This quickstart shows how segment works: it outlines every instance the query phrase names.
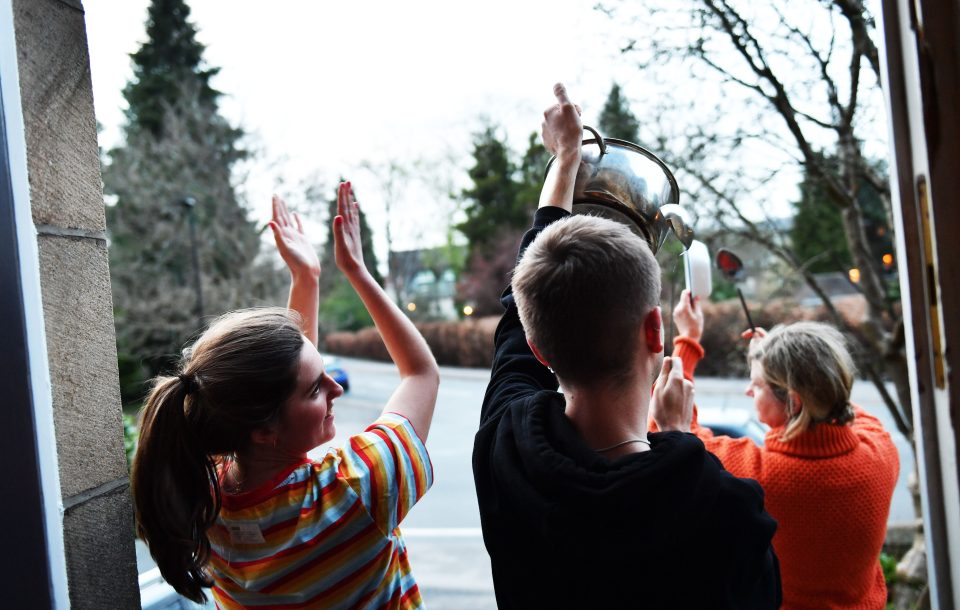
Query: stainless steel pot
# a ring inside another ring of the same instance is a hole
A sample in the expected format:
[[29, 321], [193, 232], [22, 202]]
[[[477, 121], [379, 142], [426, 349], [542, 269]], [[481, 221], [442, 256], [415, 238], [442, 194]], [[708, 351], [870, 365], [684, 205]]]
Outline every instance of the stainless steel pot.
[[[598, 215], [626, 224], [647, 241], [655, 255], [672, 230], [687, 248], [695, 237], [687, 217], [679, 205], [679, 191], [676, 180], [667, 166], [653, 153], [631, 142], [612, 138], [603, 138], [594, 128], [583, 126], [595, 137], [583, 141], [582, 158], [575, 182], [573, 205], [573, 213]], [[551, 158], [546, 170], [548, 176], [555, 158]]]

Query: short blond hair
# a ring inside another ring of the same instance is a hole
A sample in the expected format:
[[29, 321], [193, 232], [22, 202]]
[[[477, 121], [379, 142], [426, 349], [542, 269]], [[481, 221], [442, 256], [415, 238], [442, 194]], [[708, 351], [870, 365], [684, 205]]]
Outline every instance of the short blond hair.
[[[811, 429], [818, 423], [846, 424], [853, 420], [854, 414], [849, 399], [856, 372], [856, 368], [843, 335], [834, 327], [819, 322], [798, 322], [788, 325], [778, 325], [771, 330], [759, 345], [751, 349], [749, 358], [761, 363], [765, 380], [777, 398], [787, 406], [788, 422], [780, 440], [788, 441], [804, 430]], [[800, 398], [803, 407], [797, 408], [790, 395], [791, 390]]]
[[632, 372], [642, 323], [647, 314], [660, 303], [660, 269], [646, 242], [625, 226], [607, 219], [590, 216], [571, 216], [554, 223], [541, 232], [527, 249], [515, 270], [512, 286], [520, 317], [527, 336], [564, 382], [579, 385], [625, 378]]

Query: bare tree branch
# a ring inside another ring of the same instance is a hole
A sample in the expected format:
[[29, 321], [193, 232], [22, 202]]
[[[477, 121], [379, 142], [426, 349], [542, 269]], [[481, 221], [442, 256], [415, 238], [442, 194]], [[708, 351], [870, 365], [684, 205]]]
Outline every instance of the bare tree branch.
[[[696, 168], [683, 163], [683, 159], [671, 159], [685, 172], [696, 179], [699, 185], [736, 216], [745, 230], [738, 233], [759, 244], [800, 274], [807, 286], [817, 295], [834, 324], [843, 329], [848, 335], [855, 337], [866, 353], [886, 353], [884, 333], [878, 332], [869, 318], [866, 323], [868, 333], [864, 335], [861, 327], [854, 327], [840, 314], [808, 266], [799, 261], [792, 249], [776, 241], [774, 236], [760, 228], [756, 223], [744, 215], [737, 202], [725, 192], [715, 186], [713, 177], [703, 174]], [[908, 438], [912, 438], [912, 423], [898, 403], [890, 394], [884, 384], [882, 373], [878, 370], [874, 361], [867, 359], [864, 372], [877, 388], [885, 405], [891, 413], [899, 430]]]
[[[789, 22], [789, 21], [779, 8], [775, 7], [782, 26], [794, 35], [818, 65], [821, 80], [827, 89], [827, 98], [831, 108], [838, 118], [844, 116], [844, 107], [840, 104], [837, 84], [829, 72], [829, 64], [832, 57], [835, 45], [835, 31], [831, 31], [831, 37], [826, 58], [821, 54], [814, 44], [810, 36]], [[836, 123], [823, 125], [833, 129], [837, 128]], [[810, 118], [805, 113], [797, 113]]]
[[878, 49], [870, 36], [870, 31], [875, 25], [861, 0], [833, 0], [833, 5], [837, 7], [850, 25], [854, 48], [858, 54], [866, 57], [876, 78], [878, 86], [882, 83]]

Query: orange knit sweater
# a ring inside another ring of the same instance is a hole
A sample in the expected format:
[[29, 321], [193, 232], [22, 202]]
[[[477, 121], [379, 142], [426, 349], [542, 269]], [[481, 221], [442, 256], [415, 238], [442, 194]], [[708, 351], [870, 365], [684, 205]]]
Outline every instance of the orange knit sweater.
[[[695, 416], [692, 430], [735, 476], [756, 479], [765, 490], [765, 507], [779, 523], [773, 544], [780, 561], [784, 609], [883, 609], [886, 602], [886, 588], [878, 559], [885, 536], [890, 504], [899, 469], [898, 453], [889, 435], [876, 418], [857, 407], [852, 425], [822, 424], [804, 432], [785, 443], [778, 440], [783, 428], [770, 429], [761, 448], [747, 438], [714, 437], [709, 429], [698, 427]], [[676, 337], [673, 355], [683, 358], [685, 375], [692, 381], [695, 367], [704, 354], [700, 344], [686, 337]]]

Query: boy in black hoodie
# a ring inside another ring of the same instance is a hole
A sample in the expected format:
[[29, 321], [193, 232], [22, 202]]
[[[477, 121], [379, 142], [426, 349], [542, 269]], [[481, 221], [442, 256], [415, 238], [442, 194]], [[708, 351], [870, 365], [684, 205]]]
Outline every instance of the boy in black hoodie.
[[[693, 387], [683, 376], [679, 358], [662, 359], [659, 268], [646, 243], [625, 226], [599, 218], [570, 216], [575, 178], [580, 162], [582, 128], [578, 110], [559, 83], [554, 90], [558, 103], [544, 112], [543, 138], [557, 165], [544, 185], [532, 229], [524, 236], [513, 280], [501, 299], [506, 310], [495, 334], [495, 358], [474, 447], [473, 464], [486, 548], [490, 554], [498, 605], [502, 609], [573, 608], [777, 608], [780, 604], [779, 568], [770, 543], [777, 524], [763, 509], [763, 491], [755, 481], [735, 478], [684, 427], [679, 413], [692, 410]], [[653, 417], [662, 432], [647, 434], [648, 417]], [[660, 371], [651, 394], [651, 380]]]

